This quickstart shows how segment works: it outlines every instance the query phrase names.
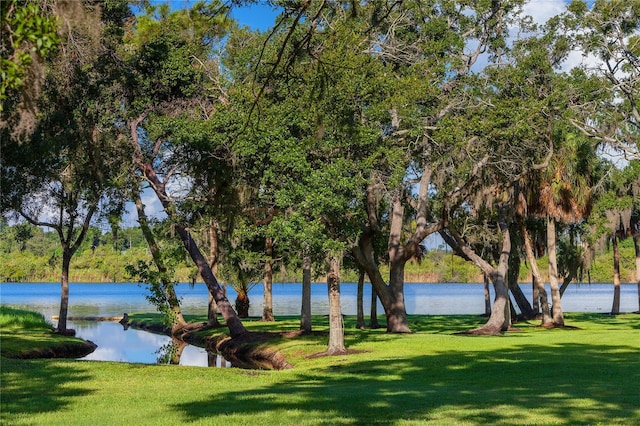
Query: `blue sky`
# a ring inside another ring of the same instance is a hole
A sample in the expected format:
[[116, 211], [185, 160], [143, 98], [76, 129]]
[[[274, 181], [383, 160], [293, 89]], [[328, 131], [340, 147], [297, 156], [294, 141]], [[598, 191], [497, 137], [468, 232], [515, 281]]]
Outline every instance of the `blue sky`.
[[[232, 9], [231, 16], [235, 18], [241, 25], [245, 25], [253, 29], [264, 31], [270, 28], [273, 24], [278, 13], [278, 11], [264, 1], [257, 1], [256, 3], [246, 6], [241, 7], [234, 5]], [[168, 3], [174, 10], [192, 6], [199, 0], [149, 0], [153, 4], [159, 4]]]
[[246, 25], [253, 29], [264, 31], [268, 29], [273, 25], [278, 12], [272, 6], [262, 3], [240, 8], [234, 7], [231, 14], [241, 25]]

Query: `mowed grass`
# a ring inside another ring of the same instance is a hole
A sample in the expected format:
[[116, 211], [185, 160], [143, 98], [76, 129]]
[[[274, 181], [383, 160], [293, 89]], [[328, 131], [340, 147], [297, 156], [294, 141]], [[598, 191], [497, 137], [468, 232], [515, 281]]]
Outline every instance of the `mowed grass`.
[[[383, 330], [356, 330], [352, 316], [345, 320], [346, 345], [359, 353], [344, 356], [308, 358], [326, 348], [327, 336], [322, 334], [275, 341], [277, 347], [295, 367], [289, 371], [258, 371], [159, 365], [144, 365], [66, 360], [16, 360], [2, 357], [1, 374], [2, 387], [0, 423], [4, 425], [190, 425], [291, 425], [554, 424], [640, 424], [640, 315], [566, 314], [567, 323], [579, 329], [538, 329], [535, 322], [517, 324], [521, 331], [494, 337], [471, 337], [452, 334], [476, 326], [486, 320], [477, 316], [409, 316], [414, 334], [389, 336]], [[294, 330], [298, 328], [298, 318], [285, 317], [272, 324], [251, 320], [244, 322], [250, 330]], [[327, 318], [315, 317], [314, 330], [327, 331]], [[132, 318], [152, 322], [158, 317], [144, 314]]]
[[80, 339], [52, 334], [52, 325], [47, 322], [42, 314], [25, 310], [15, 309], [5, 306], [0, 306], [0, 331], [1, 335], [0, 346], [0, 350], [3, 356], [16, 357], [21, 357], [35, 350], [59, 347], [83, 347], [85, 342]]

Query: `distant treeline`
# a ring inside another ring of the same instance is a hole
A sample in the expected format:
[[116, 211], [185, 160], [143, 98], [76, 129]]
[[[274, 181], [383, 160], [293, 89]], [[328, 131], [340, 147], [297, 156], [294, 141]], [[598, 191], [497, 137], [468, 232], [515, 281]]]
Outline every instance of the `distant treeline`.
[[[28, 224], [10, 225], [5, 224], [0, 227], [0, 279], [5, 282], [55, 282], [60, 280], [61, 249], [57, 234]], [[77, 282], [124, 282], [136, 280], [126, 273], [126, 265], [136, 265], [139, 261], [150, 261], [151, 257], [141, 232], [139, 228], [127, 228], [105, 233], [96, 227], [85, 240], [71, 264], [71, 280]], [[409, 262], [405, 272], [405, 282], [481, 282], [483, 278], [477, 267], [455, 255], [446, 247], [441, 246], [427, 251], [421, 262]], [[597, 254], [588, 271], [583, 271], [580, 282], [611, 282], [613, 278], [612, 253], [605, 247], [603, 251]], [[621, 282], [635, 282], [635, 259], [633, 243], [631, 239], [621, 242]], [[200, 281], [196, 269], [186, 257], [183, 262], [178, 262], [174, 268], [176, 280], [180, 282]], [[276, 282], [300, 282], [303, 273], [296, 268], [289, 268], [284, 264], [274, 270]], [[530, 268], [523, 261], [520, 268], [520, 282], [531, 282]], [[342, 282], [355, 282], [358, 278], [356, 270], [343, 270]], [[537, 260], [540, 268], [546, 278], [546, 257], [542, 257]], [[316, 281], [323, 281], [323, 275], [321, 271], [316, 274]], [[383, 276], [389, 271], [383, 266]]]

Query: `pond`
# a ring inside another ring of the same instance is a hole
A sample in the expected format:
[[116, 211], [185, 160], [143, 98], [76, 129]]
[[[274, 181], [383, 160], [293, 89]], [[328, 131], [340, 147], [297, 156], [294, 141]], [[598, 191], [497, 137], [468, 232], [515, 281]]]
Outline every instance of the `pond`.
[[[173, 354], [179, 353], [179, 365], [229, 367], [228, 363], [218, 356], [207, 353], [204, 349], [189, 345], [176, 352], [170, 337], [133, 329], [124, 330], [118, 322], [92, 321], [69, 321], [68, 327], [76, 330], [77, 336], [97, 343], [98, 349], [84, 359], [144, 363], [170, 363]], [[154, 312], [155, 308], [145, 300], [146, 286], [133, 283], [71, 283], [70, 288], [69, 317], [91, 316], [104, 317], [135, 313]], [[484, 312], [483, 284], [425, 284], [405, 284], [406, 307], [409, 314], [479, 314]], [[0, 303], [40, 312], [48, 319], [57, 314], [59, 309], [60, 287], [59, 283], [0, 283]], [[563, 309], [567, 312], [608, 312], [611, 308], [613, 293], [613, 284], [581, 284], [570, 286], [562, 297]], [[277, 283], [273, 285], [273, 303], [274, 315], [299, 315], [301, 302], [301, 284]], [[185, 314], [206, 315], [207, 289], [203, 283], [193, 285], [181, 284], [176, 287]], [[312, 285], [312, 314], [317, 315], [328, 315], [328, 305], [326, 284], [316, 283]], [[622, 284], [621, 312], [632, 312], [638, 310], [638, 294], [636, 284]], [[356, 284], [344, 283], [341, 287], [341, 298], [343, 314], [356, 315]], [[250, 315], [258, 317], [262, 314], [262, 286], [258, 285], [250, 293], [251, 302]], [[368, 305], [371, 295], [371, 286], [366, 283], [364, 295], [366, 317], [369, 310]], [[531, 285], [522, 285], [523, 291], [530, 297]], [[228, 288], [228, 297], [233, 302], [236, 293]], [[383, 311], [379, 304], [378, 311], [382, 317]]]

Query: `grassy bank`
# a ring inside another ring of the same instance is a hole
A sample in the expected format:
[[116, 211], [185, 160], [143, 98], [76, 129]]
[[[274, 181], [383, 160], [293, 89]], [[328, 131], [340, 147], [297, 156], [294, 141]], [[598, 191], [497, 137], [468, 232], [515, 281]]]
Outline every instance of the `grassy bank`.
[[[413, 335], [386, 335], [383, 330], [356, 330], [352, 316], [345, 319], [347, 347], [361, 352], [347, 356], [308, 358], [326, 348], [327, 336], [319, 335], [280, 340], [275, 343], [295, 367], [289, 371], [256, 371], [175, 366], [133, 365], [105, 362], [83, 362], [68, 360], [18, 360], [2, 357], [2, 394], [0, 423], [10, 425], [109, 425], [113, 424], [292, 425], [384, 424], [388, 425], [451, 424], [640, 424], [640, 397], [638, 391], [640, 380], [640, 315], [567, 314], [567, 323], [579, 329], [546, 330], [537, 328], [534, 323], [519, 323], [520, 331], [497, 337], [464, 337], [451, 334], [481, 324], [485, 319], [475, 316], [410, 316]], [[271, 324], [247, 320], [247, 328], [254, 330], [297, 330], [298, 318], [288, 317]], [[316, 317], [315, 330], [326, 330], [326, 318]], [[134, 315], [137, 320], [155, 321], [154, 315]], [[3, 349], [6, 332], [1, 330]]]
[[0, 352], [3, 356], [15, 358], [33, 358], [50, 357], [54, 358], [65, 357], [80, 357], [92, 352], [95, 347], [87, 344], [84, 340], [72, 337], [54, 334], [52, 326], [47, 322], [42, 314], [23, 310], [15, 309], [0, 305], [0, 325], [1, 339]]

